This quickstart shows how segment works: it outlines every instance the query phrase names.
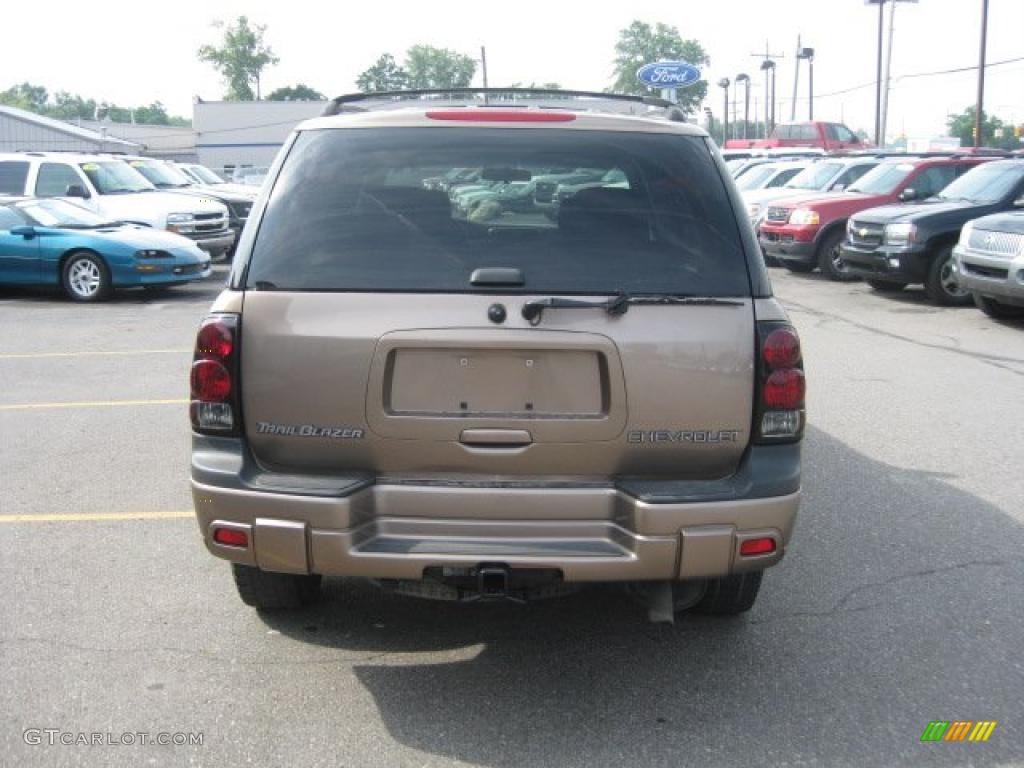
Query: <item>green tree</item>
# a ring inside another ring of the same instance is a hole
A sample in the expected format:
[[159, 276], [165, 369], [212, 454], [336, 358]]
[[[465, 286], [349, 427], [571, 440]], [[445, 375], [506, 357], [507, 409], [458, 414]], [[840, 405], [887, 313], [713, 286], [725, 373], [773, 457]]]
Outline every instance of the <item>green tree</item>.
[[[696, 66], [706, 67], [710, 61], [706, 51], [697, 40], [691, 39], [684, 40], [676, 27], [658, 23], [654, 26], [635, 19], [627, 28], [621, 30], [615, 48], [613, 92], [632, 94], [649, 94], [653, 90], [636, 79], [636, 71], [643, 65], [661, 60], [685, 61]], [[695, 84], [677, 91], [677, 102], [687, 112], [694, 112], [707, 95], [707, 81], [701, 80]]]
[[267, 100], [274, 101], [322, 101], [327, 99], [322, 93], [311, 87], [302, 83], [299, 83], [293, 86], [282, 87], [273, 91], [267, 96]]
[[356, 81], [357, 87], [360, 91], [365, 93], [401, 90], [408, 87], [409, 78], [407, 72], [395, 62], [394, 56], [384, 52], [372, 66], [360, 74]]
[[95, 118], [97, 113], [97, 102], [93, 99], [84, 99], [80, 95], [58, 90], [54, 95], [52, 105], [45, 105], [43, 113], [56, 118], [66, 120], [72, 120], [79, 118], [91, 120]]
[[214, 22], [213, 26], [224, 31], [220, 46], [204, 45], [198, 51], [199, 60], [212, 64], [224, 79], [228, 87], [225, 99], [231, 101], [260, 99], [260, 80], [262, 72], [267, 66], [277, 64], [279, 59], [270, 47], [264, 44], [265, 25], [250, 26], [247, 16], [239, 16], [233, 25], [227, 25], [222, 21]]
[[415, 45], [407, 50], [404, 68], [408, 76], [408, 87], [412, 89], [436, 89], [469, 87], [476, 70], [476, 61], [472, 58], [448, 49], [442, 49], [427, 45]]
[[[982, 116], [982, 146], [1007, 149], [1020, 149], [1020, 143], [1014, 135], [1012, 124], [1006, 123], [1002, 120], [983, 111]], [[976, 110], [975, 106], [969, 106], [961, 113], [948, 116], [947, 124], [949, 135], [960, 139], [962, 146], [969, 147], [974, 145], [974, 134]]]
[[46, 108], [49, 96], [46, 87], [38, 86], [25, 82], [11, 87], [4, 91], [0, 92], [0, 103], [5, 105], [39, 113], [43, 113]]

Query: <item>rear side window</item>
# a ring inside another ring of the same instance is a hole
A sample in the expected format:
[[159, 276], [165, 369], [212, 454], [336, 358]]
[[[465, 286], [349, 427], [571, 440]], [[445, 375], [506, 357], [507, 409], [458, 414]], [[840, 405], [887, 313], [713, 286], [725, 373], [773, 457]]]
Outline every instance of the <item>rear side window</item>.
[[521, 270], [525, 282], [511, 292], [602, 293], [618, 292], [726, 296], [751, 294], [739, 232], [723, 180], [704, 139], [677, 135], [546, 129], [390, 128], [302, 132], [293, 146], [272, 191], [252, 252], [246, 285], [263, 289], [347, 291], [474, 292], [469, 276], [479, 268], [501, 267]]
[[25, 187], [29, 166], [29, 162], [8, 161], [4, 161], [0, 163], [0, 194], [15, 195], [21, 195], [25, 193]]
[[48, 197], [65, 196], [68, 186], [75, 185], [83, 186], [82, 181], [75, 170], [70, 165], [55, 163], [44, 163], [40, 167], [36, 181], [35, 194], [40, 197]]

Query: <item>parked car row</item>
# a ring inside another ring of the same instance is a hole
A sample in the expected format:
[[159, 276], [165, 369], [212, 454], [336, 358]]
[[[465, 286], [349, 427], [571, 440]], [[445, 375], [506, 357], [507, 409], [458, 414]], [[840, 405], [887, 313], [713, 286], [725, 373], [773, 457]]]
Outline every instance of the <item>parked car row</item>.
[[[818, 193], [802, 193], [789, 186], [742, 192], [766, 259], [780, 263], [794, 273], [820, 269], [830, 279], [844, 281], [863, 278], [875, 291], [893, 293], [913, 284], [922, 284], [929, 298], [938, 305], [975, 305], [994, 317], [1017, 316], [1024, 309], [1024, 159], [970, 153], [940, 155], [885, 157], [846, 156], [822, 157], [792, 180], [799, 186], [813, 188], [815, 176], [822, 182]], [[755, 172], [763, 176], [778, 172], [790, 162], [776, 159], [752, 169], [741, 169], [736, 186], [745, 187], [743, 179]], [[833, 183], [840, 166], [862, 173], [853, 183]]]
[[94, 301], [107, 297], [115, 287], [168, 287], [209, 276], [211, 259], [230, 256], [258, 192], [214, 183], [198, 183], [175, 164], [150, 158], [118, 155], [88, 155], [59, 152], [0, 153], [0, 283], [58, 285], [75, 301]]

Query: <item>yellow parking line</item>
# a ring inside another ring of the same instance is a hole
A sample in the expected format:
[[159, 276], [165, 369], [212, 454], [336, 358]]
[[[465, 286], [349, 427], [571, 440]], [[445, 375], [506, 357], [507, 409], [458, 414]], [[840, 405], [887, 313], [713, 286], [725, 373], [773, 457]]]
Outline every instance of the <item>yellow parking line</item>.
[[188, 348], [173, 348], [167, 349], [118, 350], [108, 351], [97, 350], [89, 351], [63, 352], [23, 353], [0, 353], [0, 359], [31, 359], [54, 358], [69, 358], [93, 356], [125, 356], [190, 352]]
[[190, 403], [188, 399], [156, 399], [152, 400], [89, 401], [36, 403], [0, 404], [0, 411], [38, 410], [47, 409], [88, 408], [95, 407], [114, 407], [152, 405], [180, 405]]
[[176, 510], [174, 511], [140, 512], [107, 512], [85, 513], [57, 513], [0, 515], [0, 523], [67, 522], [92, 521], [168, 519], [180, 519], [194, 517], [194, 511]]

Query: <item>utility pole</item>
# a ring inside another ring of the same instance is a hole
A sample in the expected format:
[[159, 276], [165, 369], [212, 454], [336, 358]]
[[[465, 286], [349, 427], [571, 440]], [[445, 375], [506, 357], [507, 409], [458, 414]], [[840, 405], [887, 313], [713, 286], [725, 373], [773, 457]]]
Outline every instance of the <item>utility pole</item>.
[[889, 94], [891, 79], [891, 65], [893, 44], [894, 22], [894, 17], [896, 4], [896, 0], [889, 0], [889, 11], [888, 34], [884, 84], [882, 99], [882, 105], [880, 123], [882, 146], [885, 144], [885, 137], [887, 126]]
[[799, 73], [800, 67], [802, 45], [801, 42], [801, 35], [798, 33], [795, 58], [794, 79], [790, 117], [790, 121], [793, 122], [796, 120], [796, 106], [798, 94]]
[[878, 0], [877, 56], [876, 79], [876, 87], [875, 136], [874, 140], [875, 146], [881, 148], [883, 144], [881, 121], [882, 50], [883, 40], [883, 20], [884, 0]]
[[[750, 76], [744, 73], [740, 73], [735, 78], [734, 82], [738, 83], [743, 81], [744, 87], [744, 116], [743, 135], [742, 137], [745, 141], [748, 137], [748, 133], [750, 109]], [[755, 107], [755, 115], [756, 113], [756, 105]]]
[[978, 84], [974, 133], [974, 147], [978, 149], [982, 145], [984, 85], [986, 60], [987, 27], [988, 17], [988, 0], [982, 0], [982, 16], [978, 74]]
[[488, 86], [487, 61], [486, 58], [486, 50], [485, 46], [481, 46], [481, 63], [482, 69], [483, 87], [486, 89]]

